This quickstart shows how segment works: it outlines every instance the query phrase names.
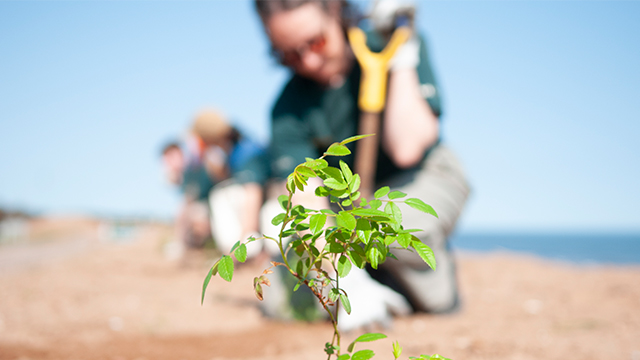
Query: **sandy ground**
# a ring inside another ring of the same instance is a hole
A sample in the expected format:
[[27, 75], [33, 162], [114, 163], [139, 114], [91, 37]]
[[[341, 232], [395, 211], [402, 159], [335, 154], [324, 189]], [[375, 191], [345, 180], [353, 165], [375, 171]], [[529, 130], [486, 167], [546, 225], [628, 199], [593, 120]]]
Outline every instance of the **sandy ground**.
[[[163, 245], [171, 235], [171, 228], [159, 225], [145, 225], [123, 234], [95, 221], [57, 219], [34, 224], [29, 244], [0, 245], [0, 360], [9, 359], [177, 359], [327, 359], [321, 349], [332, 333], [329, 323], [278, 323], [261, 318], [252, 289], [252, 278], [262, 270], [248, 264], [237, 271], [231, 284], [217, 278], [212, 280], [204, 305], [200, 305], [201, 285], [211, 259], [205, 254], [192, 254], [187, 264], [167, 260], [162, 251]], [[391, 341], [399, 340], [404, 349], [402, 358], [437, 352], [453, 359], [531, 360], [536, 359], [623, 359], [640, 360], [640, 267], [603, 267], [570, 265], [510, 254], [459, 254], [459, 273], [464, 304], [462, 311], [454, 315], [438, 316], [421, 314], [396, 319], [392, 328], [384, 331], [390, 338], [370, 344], [379, 359], [391, 359]], [[346, 334], [343, 344], [353, 340], [359, 333]]]

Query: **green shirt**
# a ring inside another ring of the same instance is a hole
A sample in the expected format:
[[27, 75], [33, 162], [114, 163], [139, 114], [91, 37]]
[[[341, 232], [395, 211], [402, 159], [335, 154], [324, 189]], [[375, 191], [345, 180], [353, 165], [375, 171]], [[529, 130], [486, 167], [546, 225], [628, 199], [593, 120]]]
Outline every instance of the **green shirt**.
[[[328, 87], [294, 74], [285, 86], [272, 110], [272, 138], [270, 149], [272, 174], [275, 178], [284, 179], [292, 172], [297, 165], [305, 161], [305, 157], [317, 158], [334, 142], [340, 141], [357, 134], [360, 112], [357, 103], [361, 71], [359, 65], [355, 64], [341, 86], [336, 88]], [[429, 61], [425, 42], [421, 38], [420, 51], [420, 62], [417, 68], [422, 93], [437, 117], [441, 114], [440, 98], [438, 88]], [[376, 178], [378, 182], [404, 170], [397, 167], [380, 146], [378, 158]], [[336, 166], [340, 158], [352, 167], [356, 142], [348, 144], [352, 152], [351, 156], [336, 158], [331, 156], [327, 159], [332, 166]], [[379, 37], [368, 34], [368, 46], [373, 51], [380, 51], [385, 44]], [[379, 140], [383, 134], [377, 134]]]

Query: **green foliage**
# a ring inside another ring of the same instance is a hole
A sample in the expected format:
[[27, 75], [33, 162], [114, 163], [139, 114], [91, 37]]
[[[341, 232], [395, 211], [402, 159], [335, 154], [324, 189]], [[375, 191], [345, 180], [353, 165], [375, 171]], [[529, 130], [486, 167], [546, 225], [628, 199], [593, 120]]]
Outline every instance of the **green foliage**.
[[[331, 310], [335, 306], [342, 306], [347, 313], [352, 312], [347, 292], [340, 288], [340, 278], [347, 277], [353, 266], [363, 269], [367, 264], [376, 269], [390, 257], [395, 258], [391, 250], [404, 249], [415, 251], [431, 268], [436, 269], [435, 257], [432, 250], [411, 233], [419, 229], [404, 229], [402, 225], [402, 212], [397, 203], [402, 203], [430, 215], [437, 217], [435, 210], [421, 200], [414, 198], [402, 199], [408, 195], [400, 191], [392, 191], [388, 186], [380, 187], [369, 201], [358, 191], [361, 183], [360, 176], [352, 172], [347, 163], [340, 161], [338, 167], [329, 166], [324, 157], [329, 156], [345, 156], [351, 153], [346, 144], [371, 135], [350, 137], [342, 142], [332, 144], [319, 159], [308, 158], [287, 177], [286, 186], [288, 194], [279, 196], [277, 200], [284, 212], [277, 215], [271, 221], [273, 225], [280, 226], [278, 238], [265, 236], [261, 238], [276, 242], [283, 262], [272, 262], [272, 267], [264, 271], [262, 275], [254, 278], [253, 285], [256, 296], [262, 301], [264, 286], [270, 286], [268, 277], [273, 267], [282, 266], [295, 278], [294, 291], [303, 285], [309, 288], [330, 317], [334, 328], [334, 335], [331, 342], [327, 342], [324, 350], [330, 359], [333, 355], [339, 360], [366, 360], [374, 357], [374, 352], [366, 349], [354, 352], [356, 344], [386, 338], [385, 334], [373, 333], [361, 335], [348, 346], [347, 352], [341, 355], [337, 313]], [[211, 277], [218, 274], [226, 281], [232, 281], [234, 269], [233, 255], [238, 262], [246, 262], [247, 252], [245, 243], [237, 242], [228, 255], [224, 255], [214, 264], [205, 278], [202, 291], [202, 303]], [[323, 183], [315, 191], [315, 195], [326, 198], [335, 205], [336, 212], [330, 209], [308, 209], [300, 205], [292, 206], [292, 197], [296, 191], [304, 191], [311, 178], [319, 178]], [[396, 341], [393, 345], [393, 353], [396, 360], [403, 350]], [[418, 359], [446, 359], [436, 354], [429, 358], [422, 354]], [[254, 237], [246, 242], [256, 241]], [[288, 243], [285, 238], [293, 239]], [[292, 254], [297, 260], [291, 259]]]

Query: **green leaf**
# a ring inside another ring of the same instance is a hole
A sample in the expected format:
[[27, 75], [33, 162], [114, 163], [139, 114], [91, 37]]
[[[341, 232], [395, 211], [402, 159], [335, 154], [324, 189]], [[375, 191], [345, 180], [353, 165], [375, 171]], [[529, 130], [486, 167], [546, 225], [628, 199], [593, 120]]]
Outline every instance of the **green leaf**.
[[372, 358], [376, 355], [375, 354], [372, 350], [367, 349], [365, 350], [361, 350], [357, 352], [352, 355], [351, 360], [367, 360]]
[[431, 360], [450, 360], [452, 359], [446, 358], [438, 354], [435, 354], [433, 355], [428, 359]]
[[352, 201], [351, 199], [347, 199], [342, 202], [342, 206], [346, 207], [352, 205]]
[[328, 251], [332, 253], [336, 253], [336, 254], [345, 252], [345, 250], [346, 250], [342, 244], [335, 242], [331, 242], [327, 244], [329, 246]]
[[372, 246], [367, 252], [367, 259], [373, 269], [377, 269], [379, 263], [381, 258], [382, 254], [378, 248], [374, 246]]
[[279, 225], [280, 224], [284, 221], [286, 215], [285, 213], [281, 213], [277, 215], [271, 220], [271, 223], [275, 226]]
[[359, 188], [361, 184], [361, 179], [359, 175], [360, 174], [355, 174], [348, 183], [349, 191], [352, 193], [356, 192]]
[[388, 202], [386, 206], [385, 207], [385, 212], [395, 221], [391, 225], [392, 228], [397, 231], [400, 229], [400, 225], [402, 222], [402, 214], [400, 209], [396, 204], [392, 202]]
[[417, 240], [412, 240], [411, 245], [416, 251], [421, 258], [434, 270], [436, 270], [436, 262], [434, 254], [431, 248], [422, 242]]
[[337, 224], [339, 227], [343, 227], [348, 229], [349, 230], [353, 231], [355, 228], [357, 223], [355, 218], [351, 213], [344, 211], [340, 211], [337, 217]]
[[307, 160], [303, 165], [313, 170], [320, 170], [328, 166], [328, 164], [326, 160], [322, 159], [307, 159]]
[[202, 293], [201, 300], [201, 306], [203, 303], [206, 289], [210, 281], [211, 277], [216, 275], [218, 267], [220, 260], [218, 260], [211, 268], [208, 273], [203, 283]]
[[287, 181], [286, 185], [287, 191], [294, 195], [296, 188], [295, 182], [294, 175], [295, 174], [291, 174], [287, 177]]
[[370, 342], [386, 338], [388, 337], [384, 334], [380, 333], [367, 333], [362, 335], [357, 338], [350, 344], [348, 348], [348, 352], [352, 352], [354, 349], [356, 343], [361, 342]]
[[327, 215], [323, 214], [316, 214], [311, 216], [309, 223], [310, 229], [313, 234], [316, 234], [322, 231], [326, 222]]
[[337, 288], [332, 288], [329, 293], [328, 296], [330, 300], [335, 302], [339, 297], [341, 293], [340, 292]]
[[397, 239], [398, 244], [404, 248], [407, 249], [410, 244], [412, 239], [410, 234], [408, 233], [400, 233], [402, 234], [398, 234]]
[[410, 198], [406, 200], [405, 199], [405, 203], [413, 208], [418, 210], [432, 215], [438, 218], [438, 216], [434, 209], [429, 205], [425, 203], [421, 200], [416, 198]]
[[343, 354], [339, 356], [338, 355], [337, 360], [348, 360], [350, 359], [350, 355], [348, 354]]
[[356, 209], [351, 211], [352, 215], [362, 216], [377, 216], [382, 217], [389, 218], [389, 215], [385, 212], [379, 210], [373, 209]]
[[345, 311], [349, 314], [351, 313], [351, 306], [347, 296], [345, 294], [341, 294], [340, 297], [340, 301]]
[[322, 209], [319, 211], [323, 214], [330, 215], [337, 215], [332, 210], [328, 209]]
[[327, 150], [324, 154], [326, 155], [337, 156], [343, 156], [351, 154], [351, 151], [345, 146], [338, 143], [333, 143]]
[[232, 254], [241, 244], [240, 240], [239, 242], [238, 240], [232, 247], [229, 253], [230, 254]]
[[390, 246], [392, 244], [396, 241], [396, 236], [387, 235], [384, 239], [384, 243], [386, 246]]
[[377, 199], [378, 199], [388, 194], [390, 190], [391, 189], [387, 186], [385, 186], [379, 189], [374, 193], [374, 197]]
[[393, 354], [395, 359], [398, 359], [401, 355], [402, 351], [402, 347], [400, 346], [398, 341], [397, 341], [393, 343], [392, 342], [393, 350]]
[[342, 180], [337, 180], [333, 178], [328, 178], [324, 180], [324, 185], [332, 189], [337, 190], [343, 190], [348, 188], [348, 184], [346, 183]]
[[325, 197], [329, 195], [329, 190], [328, 188], [323, 186], [320, 186], [315, 189], [315, 195], [319, 197]]
[[282, 209], [286, 211], [288, 205], [289, 199], [288, 195], [280, 195], [277, 199], [277, 200], [280, 205]]
[[301, 175], [305, 176], [308, 178], [315, 177], [318, 175], [310, 168], [302, 165], [298, 165], [295, 169], [295, 171]]
[[352, 266], [351, 262], [347, 256], [341, 255], [338, 261], [337, 269], [338, 271], [338, 275], [343, 278], [347, 276], [348, 275], [350, 271]]
[[232, 280], [234, 270], [234, 266], [233, 261], [231, 257], [227, 255], [223, 255], [221, 259], [219, 260], [218, 269], [220, 276], [220, 277], [229, 282]]
[[347, 164], [344, 161], [340, 160], [339, 164], [344, 178], [347, 182], [351, 182], [352, 178], [353, 178], [353, 174], [351, 170]]
[[247, 249], [245, 244], [243, 243], [235, 250], [234, 254], [236, 258], [239, 262], [243, 263], [246, 261], [247, 257]]
[[363, 257], [357, 252], [352, 250], [347, 252], [347, 254], [355, 266], [362, 269], [366, 264]]
[[408, 194], [405, 193], [400, 191], [393, 191], [389, 193], [388, 196], [389, 199], [396, 199], [404, 197]]
[[365, 134], [361, 135], [353, 136], [341, 141], [339, 144], [344, 145], [348, 143], [356, 141], [366, 137], [375, 136], [375, 134]]
[[369, 203], [369, 207], [370, 205], [371, 209], [377, 209], [382, 205], [382, 201], [375, 199], [377, 200], [371, 200]]

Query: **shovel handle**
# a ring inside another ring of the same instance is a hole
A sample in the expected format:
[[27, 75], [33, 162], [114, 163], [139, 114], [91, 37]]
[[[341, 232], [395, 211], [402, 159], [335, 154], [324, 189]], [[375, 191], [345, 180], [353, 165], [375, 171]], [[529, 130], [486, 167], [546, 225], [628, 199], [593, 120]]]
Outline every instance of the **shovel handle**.
[[[354, 54], [362, 69], [362, 73], [358, 103], [362, 112], [358, 130], [358, 135], [373, 134], [380, 134], [380, 112], [384, 109], [387, 89], [388, 64], [399, 47], [410, 38], [411, 31], [408, 27], [402, 26], [395, 31], [386, 47], [379, 53], [371, 52], [366, 44], [366, 35], [362, 30], [356, 27], [349, 29], [348, 36]], [[360, 191], [363, 196], [370, 200], [374, 190], [378, 148], [378, 137], [369, 137], [360, 140], [357, 145], [357, 151], [355, 161], [355, 171], [360, 175], [361, 181]]]

